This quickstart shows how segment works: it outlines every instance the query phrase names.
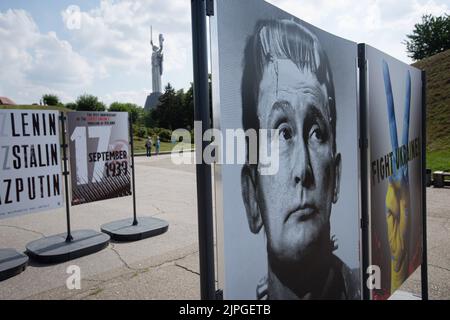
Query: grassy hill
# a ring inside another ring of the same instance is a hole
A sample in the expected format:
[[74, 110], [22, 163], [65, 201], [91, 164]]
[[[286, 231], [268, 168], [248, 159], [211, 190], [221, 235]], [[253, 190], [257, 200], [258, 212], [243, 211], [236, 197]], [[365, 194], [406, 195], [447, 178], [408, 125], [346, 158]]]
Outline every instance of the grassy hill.
[[443, 52], [417, 62], [412, 65], [426, 71], [427, 75], [427, 167], [433, 170], [443, 170], [450, 171], [450, 50]]

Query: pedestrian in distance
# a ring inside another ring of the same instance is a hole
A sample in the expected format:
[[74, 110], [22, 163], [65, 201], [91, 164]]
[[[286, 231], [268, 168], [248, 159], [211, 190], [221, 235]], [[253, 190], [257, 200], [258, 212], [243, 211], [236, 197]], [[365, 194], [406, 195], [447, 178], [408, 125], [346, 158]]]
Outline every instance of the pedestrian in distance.
[[158, 155], [160, 150], [160, 138], [161, 137], [157, 136], [155, 144], [156, 151], [156, 155]]
[[148, 138], [145, 145], [146, 149], [146, 156], [149, 157], [151, 156], [152, 141], [151, 137], [148, 137]]

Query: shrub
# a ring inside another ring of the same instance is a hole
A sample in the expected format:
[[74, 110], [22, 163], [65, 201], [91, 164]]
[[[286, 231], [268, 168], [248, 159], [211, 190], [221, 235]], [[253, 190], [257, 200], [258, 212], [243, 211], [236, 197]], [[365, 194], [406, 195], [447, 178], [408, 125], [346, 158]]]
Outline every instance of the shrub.
[[77, 104], [73, 102], [72, 102], [65, 104], [65, 108], [73, 110], [76, 110], [77, 106]]
[[160, 140], [166, 142], [171, 142], [171, 139], [172, 131], [168, 129], [161, 129], [161, 131], [159, 133]]
[[144, 114], [144, 113], [143, 109], [135, 104], [129, 103], [127, 103], [113, 102], [110, 106], [108, 110], [110, 111], [123, 112], [128, 112], [132, 120], [132, 124], [136, 124], [140, 118], [143, 118]]
[[43, 94], [42, 100], [45, 105], [52, 106], [56, 106], [60, 103], [59, 99], [56, 95], [50, 94], [45, 94], [44, 96]]
[[138, 127], [137, 130], [136, 135], [141, 138], [146, 138], [148, 135], [147, 129], [144, 127]]
[[76, 103], [76, 110], [79, 111], [105, 111], [106, 109], [104, 103], [99, 101], [97, 97], [92, 95], [86, 94], [85, 94], [78, 97]]

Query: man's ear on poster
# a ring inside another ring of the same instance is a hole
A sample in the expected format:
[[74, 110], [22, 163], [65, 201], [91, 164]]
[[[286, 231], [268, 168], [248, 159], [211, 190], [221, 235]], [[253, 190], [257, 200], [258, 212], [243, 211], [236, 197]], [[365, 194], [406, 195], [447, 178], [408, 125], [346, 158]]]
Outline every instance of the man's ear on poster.
[[242, 196], [246, 211], [247, 218], [249, 226], [251, 232], [257, 234], [260, 230], [262, 228], [263, 224], [258, 198], [257, 188], [256, 181], [257, 170], [255, 166], [246, 164], [242, 167], [241, 176]]

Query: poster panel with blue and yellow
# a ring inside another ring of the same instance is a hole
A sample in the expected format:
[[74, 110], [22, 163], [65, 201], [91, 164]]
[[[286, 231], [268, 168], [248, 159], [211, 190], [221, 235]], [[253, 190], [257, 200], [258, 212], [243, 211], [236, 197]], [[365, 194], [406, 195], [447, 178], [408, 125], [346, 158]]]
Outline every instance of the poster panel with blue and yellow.
[[372, 289], [372, 299], [388, 299], [420, 265], [422, 260], [422, 194], [423, 190], [422, 181], [422, 95], [422, 75], [420, 70], [399, 61], [376, 49], [366, 46], [366, 56], [368, 68], [368, 118], [369, 150], [370, 226], [371, 251], [370, 264], [379, 267], [381, 278], [378, 288]]

